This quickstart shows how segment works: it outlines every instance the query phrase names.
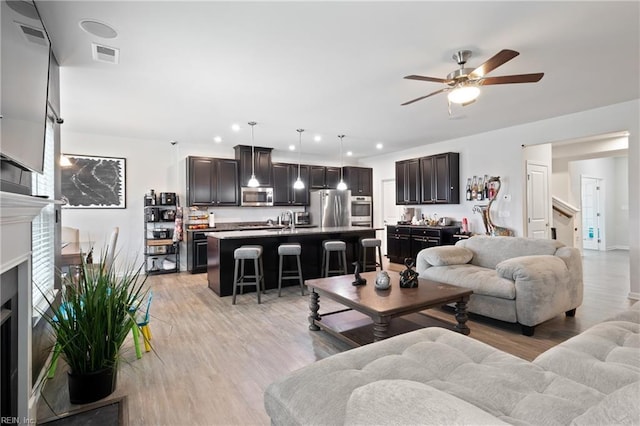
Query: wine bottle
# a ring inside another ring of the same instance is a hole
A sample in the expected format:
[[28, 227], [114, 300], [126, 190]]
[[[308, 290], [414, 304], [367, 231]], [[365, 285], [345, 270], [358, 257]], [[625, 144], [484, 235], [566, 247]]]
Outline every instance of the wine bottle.
[[484, 192], [482, 178], [479, 178], [477, 194], [476, 199], [478, 201], [482, 201], [484, 197], [483, 196]]
[[473, 179], [472, 187], [471, 192], [472, 200], [476, 200], [477, 198], [478, 187], [477, 180], [477, 176], [474, 176]]
[[485, 175], [484, 190], [484, 196], [486, 199], [490, 199], [491, 198], [489, 195], [489, 182], [488, 175]]
[[471, 178], [468, 178], [466, 188], [466, 199], [467, 201], [471, 201], [472, 200], [471, 183]]

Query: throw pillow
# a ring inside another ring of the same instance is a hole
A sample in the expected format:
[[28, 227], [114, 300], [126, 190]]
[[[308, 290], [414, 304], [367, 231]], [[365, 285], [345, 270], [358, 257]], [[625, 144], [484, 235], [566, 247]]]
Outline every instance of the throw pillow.
[[431, 266], [444, 266], [460, 264], [465, 264], [471, 261], [473, 257], [473, 252], [470, 250], [463, 247], [453, 246], [439, 246], [426, 249], [424, 252], [424, 258]]

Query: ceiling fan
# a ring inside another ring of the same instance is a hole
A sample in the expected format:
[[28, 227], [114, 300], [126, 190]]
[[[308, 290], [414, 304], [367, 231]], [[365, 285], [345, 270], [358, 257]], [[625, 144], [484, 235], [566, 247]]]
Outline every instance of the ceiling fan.
[[448, 101], [466, 106], [474, 102], [480, 93], [479, 86], [519, 83], [532, 83], [537, 82], [543, 77], [544, 73], [537, 73], [489, 77], [485, 77], [488, 73], [519, 55], [516, 51], [504, 49], [475, 69], [465, 68], [465, 64], [472, 54], [470, 50], [457, 51], [452, 57], [461, 68], [448, 74], [446, 78], [440, 78], [415, 75], [404, 76], [405, 79], [425, 81], [447, 84], [444, 88], [401, 104], [402, 106], [407, 105], [440, 93], [448, 92]]

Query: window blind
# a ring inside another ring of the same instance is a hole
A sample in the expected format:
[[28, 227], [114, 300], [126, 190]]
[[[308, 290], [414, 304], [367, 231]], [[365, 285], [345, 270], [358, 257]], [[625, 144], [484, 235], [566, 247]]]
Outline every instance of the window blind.
[[[38, 320], [41, 314], [47, 307], [45, 296], [50, 299], [53, 294], [55, 265], [54, 261], [55, 251], [55, 212], [54, 205], [50, 204], [42, 210], [32, 223], [32, 280], [34, 284], [32, 292], [33, 316]], [[53, 119], [49, 115], [46, 122], [44, 162], [43, 174], [32, 173], [32, 190], [35, 195], [47, 195], [50, 199], [54, 199], [54, 165], [55, 161], [54, 154], [55, 137]]]

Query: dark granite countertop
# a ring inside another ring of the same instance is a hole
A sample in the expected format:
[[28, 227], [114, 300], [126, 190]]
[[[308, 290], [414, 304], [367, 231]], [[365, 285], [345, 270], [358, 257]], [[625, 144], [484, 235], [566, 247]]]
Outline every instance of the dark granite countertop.
[[214, 237], [220, 239], [232, 239], [255, 238], [272, 237], [286, 235], [302, 235], [323, 234], [360, 232], [374, 230], [382, 230], [382, 228], [360, 227], [356, 226], [334, 227], [297, 227], [292, 230], [288, 228], [285, 229], [276, 227], [273, 229], [256, 229], [232, 231], [222, 231], [216, 230], [212, 232], [207, 232], [207, 237]]

